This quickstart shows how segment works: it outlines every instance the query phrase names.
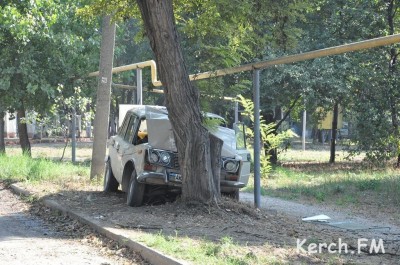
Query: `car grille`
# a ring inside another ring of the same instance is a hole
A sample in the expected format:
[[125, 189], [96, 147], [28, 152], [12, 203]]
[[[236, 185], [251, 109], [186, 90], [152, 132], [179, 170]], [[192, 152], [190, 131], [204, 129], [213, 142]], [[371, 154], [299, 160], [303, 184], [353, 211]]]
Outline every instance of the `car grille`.
[[177, 154], [174, 154], [173, 158], [171, 162], [171, 166], [174, 168], [179, 169], [179, 159]]

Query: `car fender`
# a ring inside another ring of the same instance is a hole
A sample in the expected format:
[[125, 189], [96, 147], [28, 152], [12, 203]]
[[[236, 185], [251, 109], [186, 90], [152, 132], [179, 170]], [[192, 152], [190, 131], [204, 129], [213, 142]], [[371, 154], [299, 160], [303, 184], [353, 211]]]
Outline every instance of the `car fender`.
[[127, 191], [129, 187], [130, 179], [132, 172], [135, 168], [135, 164], [134, 159], [130, 159], [125, 163], [124, 167], [121, 184], [122, 191], [126, 192]]

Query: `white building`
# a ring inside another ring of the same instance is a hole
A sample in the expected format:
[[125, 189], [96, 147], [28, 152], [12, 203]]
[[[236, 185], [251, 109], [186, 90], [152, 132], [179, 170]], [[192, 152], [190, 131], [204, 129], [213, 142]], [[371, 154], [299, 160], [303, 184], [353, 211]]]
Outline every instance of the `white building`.
[[14, 119], [9, 119], [11, 118], [11, 114], [7, 113], [6, 114], [4, 118], [4, 129], [5, 137], [8, 138], [16, 138], [17, 136], [17, 122], [15, 117], [16, 113], [14, 116]]
[[[16, 119], [17, 115], [15, 112], [14, 114], [6, 113], [5, 117], [4, 118], [4, 128], [5, 138], [18, 138], [18, 134], [17, 117]], [[27, 124], [28, 136], [30, 138], [32, 138], [34, 135], [36, 128], [35, 123], [33, 124]]]

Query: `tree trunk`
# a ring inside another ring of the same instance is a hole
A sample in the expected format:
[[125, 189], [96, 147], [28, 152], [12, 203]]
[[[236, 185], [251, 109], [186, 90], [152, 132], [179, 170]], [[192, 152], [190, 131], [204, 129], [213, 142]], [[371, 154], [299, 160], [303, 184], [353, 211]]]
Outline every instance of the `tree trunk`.
[[142, 16], [147, 35], [156, 58], [160, 79], [164, 86], [166, 97], [166, 103], [176, 142], [177, 149], [179, 154], [179, 160], [182, 176], [182, 199], [185, 201], [196, 201], [207, 202], [216, 201], [220, 198], [219, 189], [219, 168], [220, 151], [213, 149], [216, 146], [209, 144], [222, 141], [211, 136], [207, 129], [202, 124], [202, 120], [199, 101], [199, 91], [190, 83], [184, 61], [176, 30], [173, 9], [172, 0], [149, 0], [145, 1], [141, 0], [137, 0]]
[[330, 158], [329, 163], [335, 163], [335, 154], [336, 144], [337, 130], [339, 109], [338, 106], [338, 102], [335, 102], [334, 106], [332, 124], [332, 134], [331, 141], [330, 154]]
[[[264, 142], [265, 155], [270, 157], [269, 160], [271, 164], [276, 165], [277, 165], [278, 161], [278, 149], [276, 148], [270, 148], [270, 145], [267, 141], [265, 144]], [[271, 132], [275, 135], [279, 134], [278, 133], [278, 129], [290, 114], [292, 110], [296, 105], [301, 96], [298, 96], [290, 105], [288, 110], [285, 114], [283, 118], [277, 123], [273, 132]], [[276, 118], [272, 115], [263, 113], [263, 116], [267, 124], [276, 122]]]
[[[396, 65], [399, 53], [395, 46], [391, 46], [389, 53], [390, 54], [389, 69], [389, 78], [390, 82], [389, 86], [390, 88], [389, 95], [389, 102], [391, 114], [392, 125], [394, 133], [393, 133], [396, 139], [400, 137], [398, 116], [397, 103], [396, 97], [392, 95], [399, 93], [398, 92], [397, 83], [395, 76], [396, 76]], [[387, 20], [389, 28], [389, 35], [393, 35], [395, 32], [395, 27], [394, 20], [396, 13], [395, 0], [386, 0], [387, 6]], [[397, 161], [396, 166], [400, 168], [400, 146], [397, 146]]]
[[114, 50], [115, 38], [115, 22], [111, 23], [111, 16], [107, 16], [103, 18], [102, 25], [102, 36], [100, 60], [97, 95], [96, 104], [96, 109], [94, 121], [94, 139], [92, 153], [92, 160], [90, 178], [98, 178], [104, 174], [104, 158], [106, 154], [106, 146], [108, 137], [109, 119], [110, 110], [111, 88], [112, 74]]
[[215, 192], [218, 197], [219, 197], [220, 193], [220, 182], [221, 162], [221, 158], [220, 160], [223, 142], [222, 140], [215, 136], [211, 134], [210, 135], [210, 148], [211, 164], [213, 180], [211, 180], [214, 182], [209, 184], [215, 186]]
[[28, 134], [27, 125], [24, 119], [25, 117], [25, 110], [23, 106], [17, 111], [18, 119], [17, 118], [18, 127], [18, 131], [19, 139], [23, 154], [28, 156], [31, 157], [31, 146], [29, 141]]
[[5, 154], [5, 140], [4, 142], [5, 135], [4, 131], [5, 127], [5, 123], [4, 120], [5, 114], [4, 112], [0, 112], [0, 155]]

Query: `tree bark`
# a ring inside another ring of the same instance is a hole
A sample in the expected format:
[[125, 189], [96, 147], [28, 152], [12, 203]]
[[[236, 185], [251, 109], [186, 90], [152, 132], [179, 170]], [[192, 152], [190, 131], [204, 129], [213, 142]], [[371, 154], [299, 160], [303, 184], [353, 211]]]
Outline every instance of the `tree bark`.
[[5, 154], [5, 140], [4, 142], [5, 135], [4, 131], [5, 127], [5, 123], [4, 120], [5, 114], [4, 112], [0, 112], [0, 155]]
[[17, 111], [18, 119], [17, 118], [18, 127], [18, 131], [19, 139], [23, 154], [28, 156], [31, 157], [31, 147], [30, 142], [28, 136], [27, 124], [24, 120], [25, 116], [25, 110], [23, 106]]
[[[185, 201], [198, 201], [205, 202], [218, 201], [219, 195], [219, 171], [216, 167], [219, 165], [220, 153], [213, 149], [209, 143], [219, 142], [212, 137], [208, 131], [202, 124], [202, 120], [199, 101], [199, 91], [190, 83], [187, 70], [185, 66], [182, 52], [178, 39], [173, 11], [172, 0], [137, 0], [142, 16], [147, 35], [156, 58], [161, 81], [164, 86], [166, 97], [166, 103], [176, 142], [177, 149], [179, 154], [179, 162], [182, 175], [182, 199]], [[210, 137], [214, 139], [211, 142]]]
[[[396, 46], [391, 46], [389, 52], [390, 56], [389, 67], [389, 77], [390, 82], [389, 87], [390, 87], [389, 98], [389, 102], [391, 115], [392, 125], [395, 137], [397, 140], [400, 136], [399, 128], [398, 113], [397, 102], [396, 97], [392, 95], [398, 93], [397, 83], [395, 79], [396, 71], [397, 60], [399, 55], [399, 51], [394, 47]], [[387, 6], [387, 19], [389, 30], [389, 35], [393, 35], [395, 32], [395, 25], [394, 20], [396, 13], [395, 0], [386, 0]], [[397, 160], [396, 167], [400, 167], [400, 146], [397, 146]]]
[[334, 106], [332, 124], [332, 134], [330, 150], [330, 158], [329, 163], [335, 163], [335, 154], [336, 144], [337, 130], [339, 109], [338, 106], [338, 102], [335, 102]]
[[114, 50], [115, 38], [115, 23], [111, 21], [110, 15], [103, 18], [102, 27], [102, 36], [100, 60], [97, 95], [96, 104], [96, 109], [94, 121], [94, 138], [92, 154], [92, 160], [90, 177], [91, 179], [98, 178], [104, 174], [104, 158], [106, 154], [106, 146], [108, 137], [109, 119], [110, 110], [111, 88], [112, 74]]

